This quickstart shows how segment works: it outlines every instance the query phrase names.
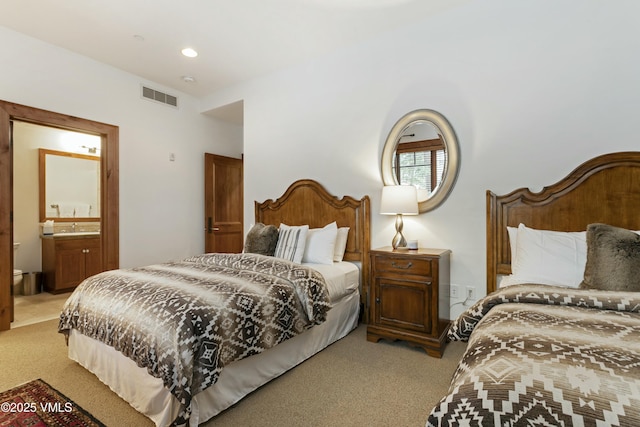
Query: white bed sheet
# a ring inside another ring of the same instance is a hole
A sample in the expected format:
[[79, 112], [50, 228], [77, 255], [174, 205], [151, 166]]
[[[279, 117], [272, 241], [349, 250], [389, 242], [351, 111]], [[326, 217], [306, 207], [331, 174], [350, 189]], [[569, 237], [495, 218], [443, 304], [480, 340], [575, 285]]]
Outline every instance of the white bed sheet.
[[[287, 371], [349, 333], [357, 327], [360, 306], [359, 279], [359, 270], [353, 263], [344, 262], [318, 269], [332, 289], [329, 292], [332, 305], [325, 322], [264, 352], [233, 363], [224, 368], [216, 384], [193, 397], [192, 412], [189, 425], [194, 427], [206, 421], [236, 403], [251, 392]], [[148, 417], [158, 426], [168, 426], [178, 413], [179, 407], [178, 402], [164, 386], [161, 380], [151, 376], [134, 362], [111, 347], [71, 330], [69, 337], [69, 357], [94, 374], [134, 408]], [[355, 287], [353, 281], [354, 273], [356, 278]]]
[[310, 267], [321, 273], [325, 279], [327, 286], [330, 302], [338, 301], [337, 300], [359, 288], [360, 278], [360, 270], [357, 265], [351, 262], [342, 261], [331, 264], [318, 264], [304, 263], [302, 264]]

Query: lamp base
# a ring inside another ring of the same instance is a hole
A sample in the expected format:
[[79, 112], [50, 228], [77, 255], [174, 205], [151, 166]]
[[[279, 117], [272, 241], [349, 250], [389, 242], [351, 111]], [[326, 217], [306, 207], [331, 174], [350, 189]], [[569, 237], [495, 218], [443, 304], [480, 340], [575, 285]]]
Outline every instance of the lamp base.
[[402, 248], [406, 247], [407, 243], [405, 238], [402, 233], [403, 225], [403, 219], [402, 214], [397, 214], [395, 226], [396, 228], [396, 233], [392, 241], [392, 245], [393, 249]]

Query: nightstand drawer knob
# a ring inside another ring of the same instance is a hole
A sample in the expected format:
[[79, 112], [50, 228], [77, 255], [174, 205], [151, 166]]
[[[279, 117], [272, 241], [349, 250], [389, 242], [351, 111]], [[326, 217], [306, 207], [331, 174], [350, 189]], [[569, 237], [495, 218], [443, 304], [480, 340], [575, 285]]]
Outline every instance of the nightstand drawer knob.
[[394, 261], [391, 265], [396, 268], [407, 269], [411, 268], [413, 265], [413, 263], [411, 262], [407, 262], [409, 263], [403, 266], [399, 265]]

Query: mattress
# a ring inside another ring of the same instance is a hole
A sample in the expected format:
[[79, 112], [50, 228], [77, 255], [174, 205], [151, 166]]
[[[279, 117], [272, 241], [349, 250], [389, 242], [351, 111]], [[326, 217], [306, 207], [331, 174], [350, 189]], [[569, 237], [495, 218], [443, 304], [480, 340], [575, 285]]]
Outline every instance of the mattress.
[[309, 266], [322, 274], [326, 282], [330, 301], [337, 301], [346, 295], [351, 293], [358, 289], [360, 281], [360, 270], [354, 263], [342, 261], [344, 262], [335, 262], [332, 264], [320, 264], [302, 263], [302, 265]]

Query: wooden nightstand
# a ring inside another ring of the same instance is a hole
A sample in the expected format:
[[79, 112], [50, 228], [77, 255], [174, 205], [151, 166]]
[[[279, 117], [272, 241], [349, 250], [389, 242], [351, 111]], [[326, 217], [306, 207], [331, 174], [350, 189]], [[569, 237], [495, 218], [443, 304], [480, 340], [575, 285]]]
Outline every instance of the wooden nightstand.
[[450, 323], [449, 317], [450, 311], [449, 291], [450, 285], [450, 251], [438, 249], [394, 250], [389, 246], [371, 251], [371, 292], [369, 324], [367, 328], [367, 340], [376, 342], [383, 338], [395, 340], [402, 340], [423, 348], [430, 356], [442, 357], [446, 343], [446, 336]]

